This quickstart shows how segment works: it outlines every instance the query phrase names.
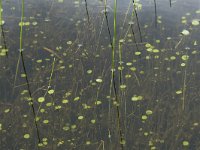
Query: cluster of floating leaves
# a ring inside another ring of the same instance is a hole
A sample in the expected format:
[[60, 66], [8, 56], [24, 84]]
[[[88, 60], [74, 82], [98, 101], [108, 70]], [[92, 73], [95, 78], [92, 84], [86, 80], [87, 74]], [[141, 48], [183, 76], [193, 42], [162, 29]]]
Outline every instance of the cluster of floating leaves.
[[[102, 114], [88, 115], [87, 112], [94, 112], [93, 109], [105, 111], [101, 107], [104, 100], [98, 97], [99, 92], [101, 93], [101, 87], [105, 83], [107, 83], [107, 79], [102, 76], [96, 76], [96, 72], [98, 69], [90, 67], [91, 68], [83, 68], [83, 72], [86, 74], [89, 79], [89, 81], [82, 79], [80, 81], [80, 86], [78, 82], [77, 89], [85, 82], [88, 82], [88, 87], [90, 93], [89, 96], [92, 100], [87, 99], [84, 92], [76, 92], [74, 93], [70, 91], [65, 93], [65, 95], [58, 98], [57, 94], [63, 93], [55, 89], [59, 87], [45, 89], [46, 94], [42, 95], [37, 94], [35, 103], [39, 106], [39, 112], [36, 121], [40, 123], [45, 127], [53, 124], [52, 118], [48, 118], [47, 113], [54, 112], [58, 114], [65, 113], [67, 120], [71, 112], [76, 117], [72, 119], [76, 120], [77, 122], [64, 123], [60, 125], [64, 133], [79, 131], [81, 135], [81, 130], [80, 128], [84, 127], [83, 123], [84, 121], [88, 122], [89, 126], [94, 126], [100, 121], [95, 118], [103, 115]], [[144, 58], [148, 61], [152, 59], [157, 59], [158, 63], [163, 54], [166, 50], [159, 47], [159, 43], [164, 42], [156, 38], [155, 43], [151, 42], [144, 44], [144, 51], [135, 50], [133, 54], [134, 59], [126, 62], [121, 61], [119, 62], [120, 66], [118, 68], [119, 71], [124, 71], [122, 76], [127, 80], [118, 86], [124, 95], [123, 91], [130, 90], [132, 85], [128, 82], [132, 79], [140, 80], [143, 84], [143, 78], [139, 75], [144, 75], [147, 71], [139, 66], [138, 62]], [[154, 134], [152, 131], [146, 131], [145, 125], [149, 126], [148, 125], [148, 121], [155, 115], [157, 115], [153, 108], [149, 106], [143, 110], [141, 109], [142, 113], [140, 113], [137, 117], [143, 122], [145, 127], [140, 129], [145, 137], [149, 137]], [[65, 69], [71, 73], [76, 71], [76, 69], [79, 74], [80, 69], [73, 66], [76, 66], [75, 61], [79, 60], [79, 57], [75, 60], [70, 59], [67, 64], [61, 60], [57, 62], [59, 64], [56, 68], [55, 74], [62, 78], [62, 75], [66, 73]], [[174, 52], [168, 56], [164, 60], [171, 62], [175, 61], [179, 59], [182, 61], [181, 66], [186, 66], [189, 61], [190, 61], [191, 57], [187, 52], [178, 53]], [[134, 91], [130, 93], [133, 95], [127, 102], [129, 105], [137, 106], [140, 110], [140, 103], [148, 103], [146, 100], [145, 93], [141, 93], [135, 94]], [[51, 62], [51, 57], [56, 57], [52, 53], [50, 58], [40, 59], [41, 58], [32, 60], [39, 66], [35, 69], [39, 72], [44, 70], [46, 66], [42, 64], [46, 61]], [[76, 45], [76, 41], [71, 39], [65, 41], [67, 48], [74, 48], [74, 45], [81, 49], [82, 45]], [[69, 49], [65, 52], [63, 47], [59, 45], [55, 47], [56, 52], [63, 54], [67, 58]], [[191, 35], [192, 31], [190, 28], [186, 29], [180, 30], [181, 35], [187, 38]], [[34, 21], [32, 22], [20, 22], [18, 26], [38, 26], [38, 22]], [[131, 43], [133, 38], [131, 34], [127, 34], [128, 40], [120, 40], [119, 42], [124, 44]], [[32, 138], [32, 133], [27, 133], [27, 132], [23, 134], [22, 133], [22, 137], [27, 140]], [[39, 146], [43, 146], [48, 145], [48, 138], [43, 138]], [[153, 140], [149, 140], [148, 143], [152, 150], [157, 149], [155, 145]], [[199, 19], [193, 19], [191, 23], [192, 26], [199, 26]], [[177, 95], [183, 96], [183, 89], [179, 88], [175, 91], [176, 96]], [[143, 6], [136, 0], [135, 6], [136, 10], [140, 10]], [[5, 56], [8, 50], [1, 48], [0, 56]], [[182, 145], [187, 148], [190, 144], [188, 140], [183, 140]], [[61, 139], [57, 142], [57, 146], [63, 145], [66, 141]], [[162, 24], [162, 16], [157, 16], [157, 23]], [[22, 97], [28, 94], [28, 90], [22, 90], [21, 95]], [[84, 144], [89, 145], [93, 143], [89, 140], [85, 140]], [[182, 23], [187, 23], [187, 18], [182, 16]], [[68, 109], [71, 109], [75, 105], [77, 109], [68, 113]], [[82, 2], [75, 0], [74, 3], [77, 7]], [[152, 68], [157, 71], [162, 67], [156, 66]], [[121, 144], [126, 146], [126, 141], [122, 139]], [[27, 77], [25, 73], [21, 73], [21, 77], [23, 78]], [[9, 113], [10, 109], [8, 108], [4, 110], [4, 113]], [[114, 105], [119, 106], [119, 102], [113, 101]], [[3, 128], [3, 125], [0, 123], [0, 132]], [[192, 125], [195, 126], [200, 126], [197, 122]], [[172, 37], [167, 37], [166, 40], [172, 40]], [[98, 53], [95, 58], [102, 57]], [[162, 140], [157, 140], [161, 143], [164, 143], [164, 140], [160, 139]], [[165, 69], [169, 71], [171, 70], [170, 66]], [[98, 89], [97, 93], [91, 91], [96, 90], [96, 86]], [[60, 3], [63, 3], [63, 0], [56, 0]], [[97, 98], [91, 97], [94, 95], [97, 95]], [[72, 144], [75, 139], [74, 139], [73, 140], [69, 140]], [[197, 45], [196, 40], [193, 45]], [[47, 77], [48, 82], [51, 77]], [[80, 24], [80, 21], [77, 21], [77, 24]], [[41, 73], [49, 72], [45, 70], [45, 71]], [[27, 98], [29, 102], [30, 102], [30, 98]], [[61, 121], [64, 122], [65, 118]], [[55, 82], [51, 83], [55, 85]], [[108, 99], [112, 99], [109, 96]], [[98, 124], [99, 128], [101, 126]], [[154, 101], [153, 99], [150, 101]]]

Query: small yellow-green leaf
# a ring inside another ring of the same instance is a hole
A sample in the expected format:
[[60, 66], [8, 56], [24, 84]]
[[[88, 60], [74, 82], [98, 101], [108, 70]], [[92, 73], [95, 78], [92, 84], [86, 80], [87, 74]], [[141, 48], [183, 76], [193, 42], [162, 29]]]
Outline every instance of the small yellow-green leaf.
[[54, 93], [54, 90], [52, 89], [48, 91], [48, 95], [49, 93], [50, 95]]
[[188, 55], [184, 55], [180, 58], [182, 58], [182, 60], [186, 61], [190, 58], [189, 57]]
[[78, 116], [78, 120], [83, 120], [85, 118], [82, 116]]
[[182, 145], [183, 143], [183, 146], [189, 146], [189, 142], [187, 141], [183, 141]]
[[49, 120], [43, 120], [44, 125], [45, 124], [48, 124], [49, 122]]
[[183, 35], [189, 35], [189, 31], [185, 29], [181, 32]]
[[31, 138], [30, 137], [30, 134], [24, 134], [24, 138], [27, 139]]
[[146, 115], [142, 115], [142, 120], [146, 120], [148, 117]]
[[192, 25], [195, 26], [199, 25], [199, 20], [195, 19], [193, 20], [192, 21]]
[[95, 80], [97, 81], [95, 82], [101, 83], [103, 80], [99, 78]]
[[43, 97], [39, 97], [38, 100], [39, 103], [41, 103], [45, 101], [45, 98]]
[[69, 102], [69, 100], [65, 99], [61, 101], [63, 102], [61, 103], [65, 104]]
[[147, 115], [151, 115], [153, 112], [150, 110], [146, 110], [146, 113]]

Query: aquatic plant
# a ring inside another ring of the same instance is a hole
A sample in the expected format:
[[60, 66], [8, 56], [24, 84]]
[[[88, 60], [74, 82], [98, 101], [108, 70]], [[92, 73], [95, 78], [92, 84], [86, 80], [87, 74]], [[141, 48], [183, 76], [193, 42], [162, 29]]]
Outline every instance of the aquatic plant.
[[[169, 0], [164, 2], [152, 1], [145, 2], [136, 0], [120, 1], [97, 1], [85, 0], [65, 1], [61, 0], [51, 1], [22, 1], [18, 3], [11, 1], [1, 1], [4, 8], [1, 17], [6, 23], [1, 31], [0, 60], [0, 84], [1, 88], [0, 97], [0, 149], [7, 149], [96, 149], [161, 149], [165, 150], [172, 149], [198, 149], [199, 145], [199, 73], [199, 19], [200, 10], [190, 9], [184, 5], [192, 3], [190, 2], [181, 3]], [[6, 57], [5, 47], [9, 48], [9, 57]], [[181, 11], [174, 16], [178, 7]], [[14, 51], [19, 48], [19, 53]]]

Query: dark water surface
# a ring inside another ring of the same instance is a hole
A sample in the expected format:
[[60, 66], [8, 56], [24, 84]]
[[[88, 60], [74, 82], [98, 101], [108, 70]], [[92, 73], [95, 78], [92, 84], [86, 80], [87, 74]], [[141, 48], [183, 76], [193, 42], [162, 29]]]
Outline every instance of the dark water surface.
[[[5, 150], [57, 149], [66, 150], [77, 149], [84, 150], [113, 150], [117, 149], [132, 150], [200, 150], [200, 144], [200, 45], [200, 0], [171, 0], [171, 8], [169, 0], [145, 0], [135, 1], [135, 8], [130, 0], [117, 0], [116, 21], [116, 28], [114, 26], [114, 1], [107, 0], [107, 13], [105, 13], [105, 2], [98, 0], [26, 0], [24, 4], [24, 24], [21, 29], [22, 0], [2, 0], [2, 17], [5, 23], [1, 25], [0, 54], [0, 149]], [[21, 41], [23, 52], [20, 54], [20, 34], [22, 30]], [[113, 36], [115, 28], [117, 37]]]

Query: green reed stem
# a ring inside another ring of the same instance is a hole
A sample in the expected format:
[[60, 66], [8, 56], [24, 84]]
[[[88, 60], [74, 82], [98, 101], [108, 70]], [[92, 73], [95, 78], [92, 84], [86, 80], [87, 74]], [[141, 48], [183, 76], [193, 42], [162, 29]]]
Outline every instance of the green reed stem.
[[0, 0], [0, 24], [2, 24], [2, 10], [1, 12], [2, 8], [2, 0]]
[[32, 91], [31, 93], [30, 86], [28, 78], [26, 69], [25, 64], [24, 58], [23, 55], [23, 48], [22, 50], [23, 46], [23, 28], [24, 12], [24, 0], [22, 0], [21, 11], [21, 15], [20, 30], [20, 49], [19, 49], [22, 62], [23, 69], [26, 76], [25, 78], [26, 80], [28, 91], [30, 97], [31, 103], [30, 103], [32, 110], [34, 119], [34, 123], [36, 128], [38, 141], [39, 143], [41, 142], [40, 137], [39, 131], [36, 119], [36, 115], [35, 108], [33, 104]]
[[119, 99], [118, 99], [116, 86], [115, 79], [115, 72], [114, 74], [115, 66], [115, 48], [117, 36], [116, 24], [117, 18], [117, 0], [114, 0], [114, 13], [113, 28], [114, 31], [112, 32], [114, 33], [113, 38], [112, 56], [112, 78], [114, 91], [115, 95], [115, 99], [117, 103], [116, 107], [117, 111], [117, 115], [118, 129], [120, 140], [121, 149], [123, 150], [123, 138], [121, 126], [120, 124], [121, 124], [120, 116]]
[[122, 79], [122, 68], [123, 70], [122, 65], [122, 42], [124, 41], [119, 41], [119, 61], [120, 73], [119, 77], [120, 85], [122, 85], [123, 84]]
[[116, 20], [117, 6], [117, 0], [114, 0], [114, 18], [113, 25], [114, 31], [113, 40], [112, 55], [112, 72], [114, 72], [115, 66], [115, 60], [114, 62], [115, 56], [115, 50], [116, 38], [117, 34], [116, 29]]

